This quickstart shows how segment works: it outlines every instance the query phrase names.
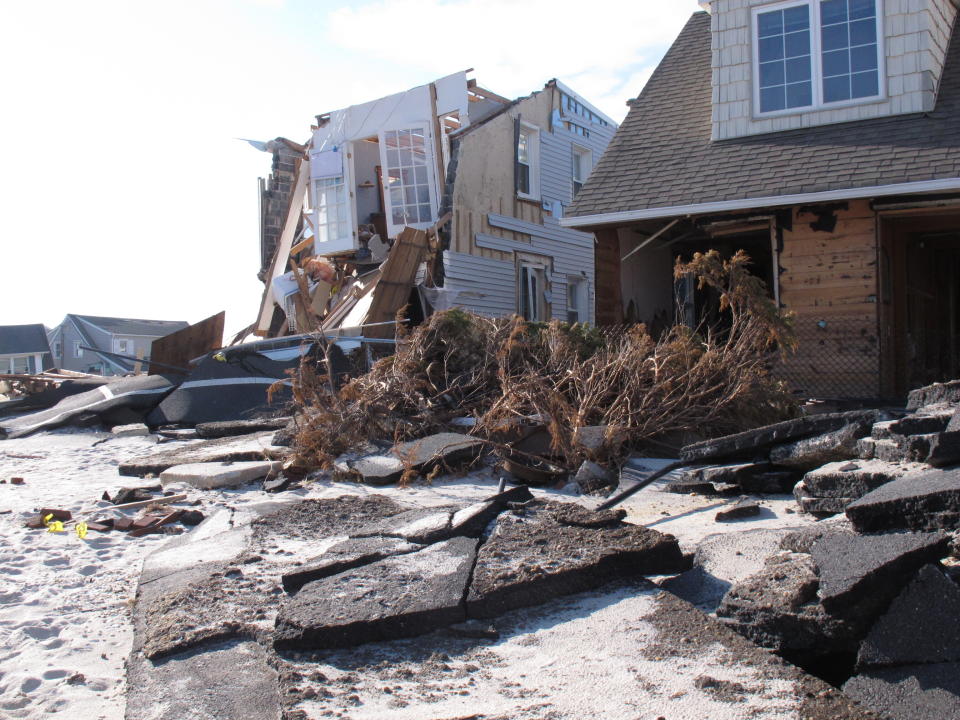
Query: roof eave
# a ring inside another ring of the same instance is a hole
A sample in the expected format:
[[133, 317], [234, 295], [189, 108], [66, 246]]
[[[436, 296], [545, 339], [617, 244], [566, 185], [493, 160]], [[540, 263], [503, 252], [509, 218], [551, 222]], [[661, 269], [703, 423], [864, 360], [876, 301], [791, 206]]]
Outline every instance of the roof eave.
[[574, 228], [599, 227], [652, 219], [745, 210], [755, 208], [799, 205], [871, 197], [877, 197], [917, 193], [929, 193], [960, 190], [960, 177], [885, 185], [763, 197], [756, 197], [696, 204], [652, 208], [577, 216], [566, 216], [560, 219], [560, 226]]

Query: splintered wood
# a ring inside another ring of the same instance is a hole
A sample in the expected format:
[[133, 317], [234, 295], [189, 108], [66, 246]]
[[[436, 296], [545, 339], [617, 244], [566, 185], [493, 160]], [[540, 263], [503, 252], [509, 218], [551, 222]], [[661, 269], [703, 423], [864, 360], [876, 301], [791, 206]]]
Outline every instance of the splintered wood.
[[[373, 299], [365, 321], [368, 324], [388, 322], [394, 319], [398, 310], [407, 305], [411, 291], [416, 279], [417, 272], [428, 251], [428, 232], [407, 227], [402, 231], [381, 268], [381, 274], [376, 286]], [[388, 337], [394, 333], [394, 327], [381, 325], [368, 328], [363, 332], [369, 337]]]

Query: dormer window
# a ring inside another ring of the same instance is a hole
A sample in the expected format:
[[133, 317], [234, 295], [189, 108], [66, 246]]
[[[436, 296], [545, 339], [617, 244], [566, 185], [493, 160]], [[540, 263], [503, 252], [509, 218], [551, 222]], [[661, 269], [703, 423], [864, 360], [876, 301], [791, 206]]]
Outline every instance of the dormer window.
[[753, 9], [754, 89], [755, 114], [761, 116], [776, 115], [812, 109], [824, 109], [882, 98], [881, 47], [882, 35], [876, 0], [794, 0]]

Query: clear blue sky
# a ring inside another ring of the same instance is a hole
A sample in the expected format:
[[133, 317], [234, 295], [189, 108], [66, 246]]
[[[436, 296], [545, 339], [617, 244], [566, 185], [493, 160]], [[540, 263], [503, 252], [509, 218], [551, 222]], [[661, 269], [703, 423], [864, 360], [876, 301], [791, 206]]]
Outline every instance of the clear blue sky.
[[527, 94], [556, 76], [618, 121], [626, 114], [625, 100], [635, 97], [689, 15], [699, 9], [695, 0], [601, 0], [593, 2], [474, 0], [395, 0], [353, 3], [297, 0], [87, 0], [6, 2], [0, 24], [2, 171], [0, 178], [0, 229], [3, 299], [0, 324], [40, 322], [52, 327], [66, 312], [192, 321], [226, 309], [228, 333], [253, 322], [260, 299], [257, 177], [269, 173], [269, 157], [235, 138], [269, 139], [281, 135], [305, 142], [313, 115], [412, 87], [470, 66], [480, 84], [509, 98]]

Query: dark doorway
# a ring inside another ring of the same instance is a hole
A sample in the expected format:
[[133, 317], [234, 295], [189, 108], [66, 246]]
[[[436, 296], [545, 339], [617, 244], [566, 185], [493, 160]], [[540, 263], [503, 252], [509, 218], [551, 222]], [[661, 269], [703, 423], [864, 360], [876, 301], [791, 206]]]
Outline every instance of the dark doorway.
[[888, 382], [896, 396], [901, 396], [915, 388], [960, 377], [960, 216], [905, 217], [891, 218], [885, 222], [883, 248], [884, 276], [888, 289], [883, 295], [887, 319], [889, 346], [886, 355], [888, 363]]

